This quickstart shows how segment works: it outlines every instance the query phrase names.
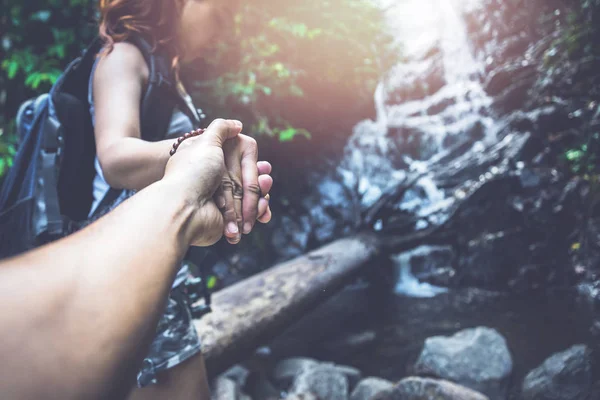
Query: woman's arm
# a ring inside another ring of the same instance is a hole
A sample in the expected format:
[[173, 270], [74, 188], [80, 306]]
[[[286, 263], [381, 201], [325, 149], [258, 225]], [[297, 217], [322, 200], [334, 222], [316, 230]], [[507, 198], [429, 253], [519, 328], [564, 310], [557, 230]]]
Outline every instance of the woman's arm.
[[[94, 75], [93, 89], [95, 109], [95, 133], [98, 158], [105, 178], [109, 185], [114, 188], [141, 189], [162, 178], [172, 145], [174, 140], [166, 140], [158, 142], [148, 142], [141, 139], [140, 128], [140, 105], [142, 93], [148, 79], [149, 71], [142, 54], [135, 46], [127, 43], [116, 43], [113, 51], [100, 60]], [[223, 212], [227, 223], [224, 233], [230, 243], [238, 243], [241, 239], [241, 235], [250, 233], [258, 216], [256, 206], [260, 197], [260, 191], [254, 183], [257, 179], [258, 171], [256, 164], [258, 148], [254, 139], [243, 134], [229, 142], [231, 160], [226, 160], [228, 173], [224, 178], [224, 193], [225, 204]], [[239, 158], [245, 167], [243, 175], [239, 165]]]
[[105, 179], [111, 187], [139, 190], [162, 178], [173, 140], [166, 140], [158, 142], [149, 142], [141, 139], [140, 124], [140, 109], [141, 97], [149, 76], [149, 71], [142, 54], [134, 45], [127, 43], [117, 43], [112, 51], [98, 62], [93, 79], [93, 96], [95, 112], [95, 133], [97, 153]]

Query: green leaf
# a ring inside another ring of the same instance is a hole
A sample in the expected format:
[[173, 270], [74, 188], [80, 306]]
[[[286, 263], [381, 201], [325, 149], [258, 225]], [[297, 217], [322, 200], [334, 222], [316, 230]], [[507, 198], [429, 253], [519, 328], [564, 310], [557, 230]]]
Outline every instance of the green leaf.
[[30, 19], [33, 20], [37, 21], [46, 22], [50, 19], [51, 15], [52, 14], [50, 10], [41, 10], [31, 15]]
[[566, 152], [566, 156], [567, 160], [571, 161], [575, 161], [580, 160], [583, 156], [584, 153], [582, 151], [578, 150], [570, 150]]
[[293, 127], [289, 127], [285, 129], [280, 131], [279, 131], [278, 135], [280, 142], [287, 142], [293, 140], [296, 135], [300, 135], [304, 136], [309, 139], [311, 138], [311, 135], [307, 130], [303, 129], [297, 129]]
[[217, 279], [214, 275], [210, 275], [207, 280], [207, 281], [206, 285], [209, 290], [211, 290], [215, 288], [217, 283]]
[[294, 128], [290, 127], [286, 129], [279, 132], [279, 139], [281, 142], [285, 142], [293, 140], [294, 136], [297, 134], [297, 130]]
[[10, 60], [8, 61], [7, 74], [7, 75], [9, 79], [14, 79], [19, 69], [19, 65], [16, 61]]

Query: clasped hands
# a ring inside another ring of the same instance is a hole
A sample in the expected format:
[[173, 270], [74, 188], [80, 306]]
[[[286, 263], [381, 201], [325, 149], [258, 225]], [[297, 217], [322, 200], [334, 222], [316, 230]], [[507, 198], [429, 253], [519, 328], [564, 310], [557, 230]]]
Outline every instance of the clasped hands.
[[206, 246], [214, 244], [224, 235], [230, 243], [235, 244], [241, 240], [241, 235], [250, 233], [256, 222], [267, 223], [272, 218], [268, 200], [273, 181], [270, 175], [272, 166], [266, 161], [258, 162], [258, 150], [256, 141], [251, 137], [241, 134], [242, 126], [240, 121], [218, 119], [213, 121], [202, 135], [185, 140], [174, 155], [168, 161], [163, 180], [174, 184], [186, 205], [193, 207], [193, 214], [185, 229], [189, 244], [199, 246]]

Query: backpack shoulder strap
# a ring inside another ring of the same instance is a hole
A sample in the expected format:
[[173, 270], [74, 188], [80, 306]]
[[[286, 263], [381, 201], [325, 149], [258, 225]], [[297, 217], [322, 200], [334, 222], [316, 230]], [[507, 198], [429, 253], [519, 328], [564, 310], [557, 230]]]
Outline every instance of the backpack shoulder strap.
[[149, 78], [147, 87], [142, 99], [141, 108], [141, 128], [142, 136], [145, 140], [154, 141], [162, 140], [167, 132], [173, 111], [176, 105], [192, 120], [194, 125], [199, 125], [198, 115], [194, 114], [177, 89], [175, 77], [169, 61], [168, 57], [155, 50], [145, 39], [138, 35], [134, 35], [128, 40], [133, 44], [141, 51], [148, 66], [149, 70]]
[[64, 229], [64, 219], [61, 212], [58, 192], [59, 180], [59, 171], [61, 163], [65, 137], [59, 113], [57, 108], [64, 96], [74, 96], [69, 98], [76, 99], [83, 102], [87, 99], [87, 84], [92, 66], [98, 53], [102, 47], [102, 42], [101, 38], [96, 38], [82, 54], [82, 55], [71, 62], [52, 87], [48, 95], [46, 111], [40, 122], [42, 141], [39, 155], [41, 164], [40, 171], [42, 178], [39, 188], [41, 196], [39, 201], [41, 205], [36, 208], [42, 218], [35, 218], [35, 231], [37, 236], [43, 231], [51, 235], [60, 235]]

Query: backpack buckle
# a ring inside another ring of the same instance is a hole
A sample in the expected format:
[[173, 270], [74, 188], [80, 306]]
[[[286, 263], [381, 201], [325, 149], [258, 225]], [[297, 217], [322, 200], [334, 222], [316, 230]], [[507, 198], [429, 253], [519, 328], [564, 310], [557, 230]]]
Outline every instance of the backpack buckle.
[[62, 133], [61, 135], [62, 126], [58, 120], [54, 115], [49, 115], [47, 119], [45, 120], [46, 122], [44, 137], [44, 150], [48, 153], [57, 153], [62, 144]]

